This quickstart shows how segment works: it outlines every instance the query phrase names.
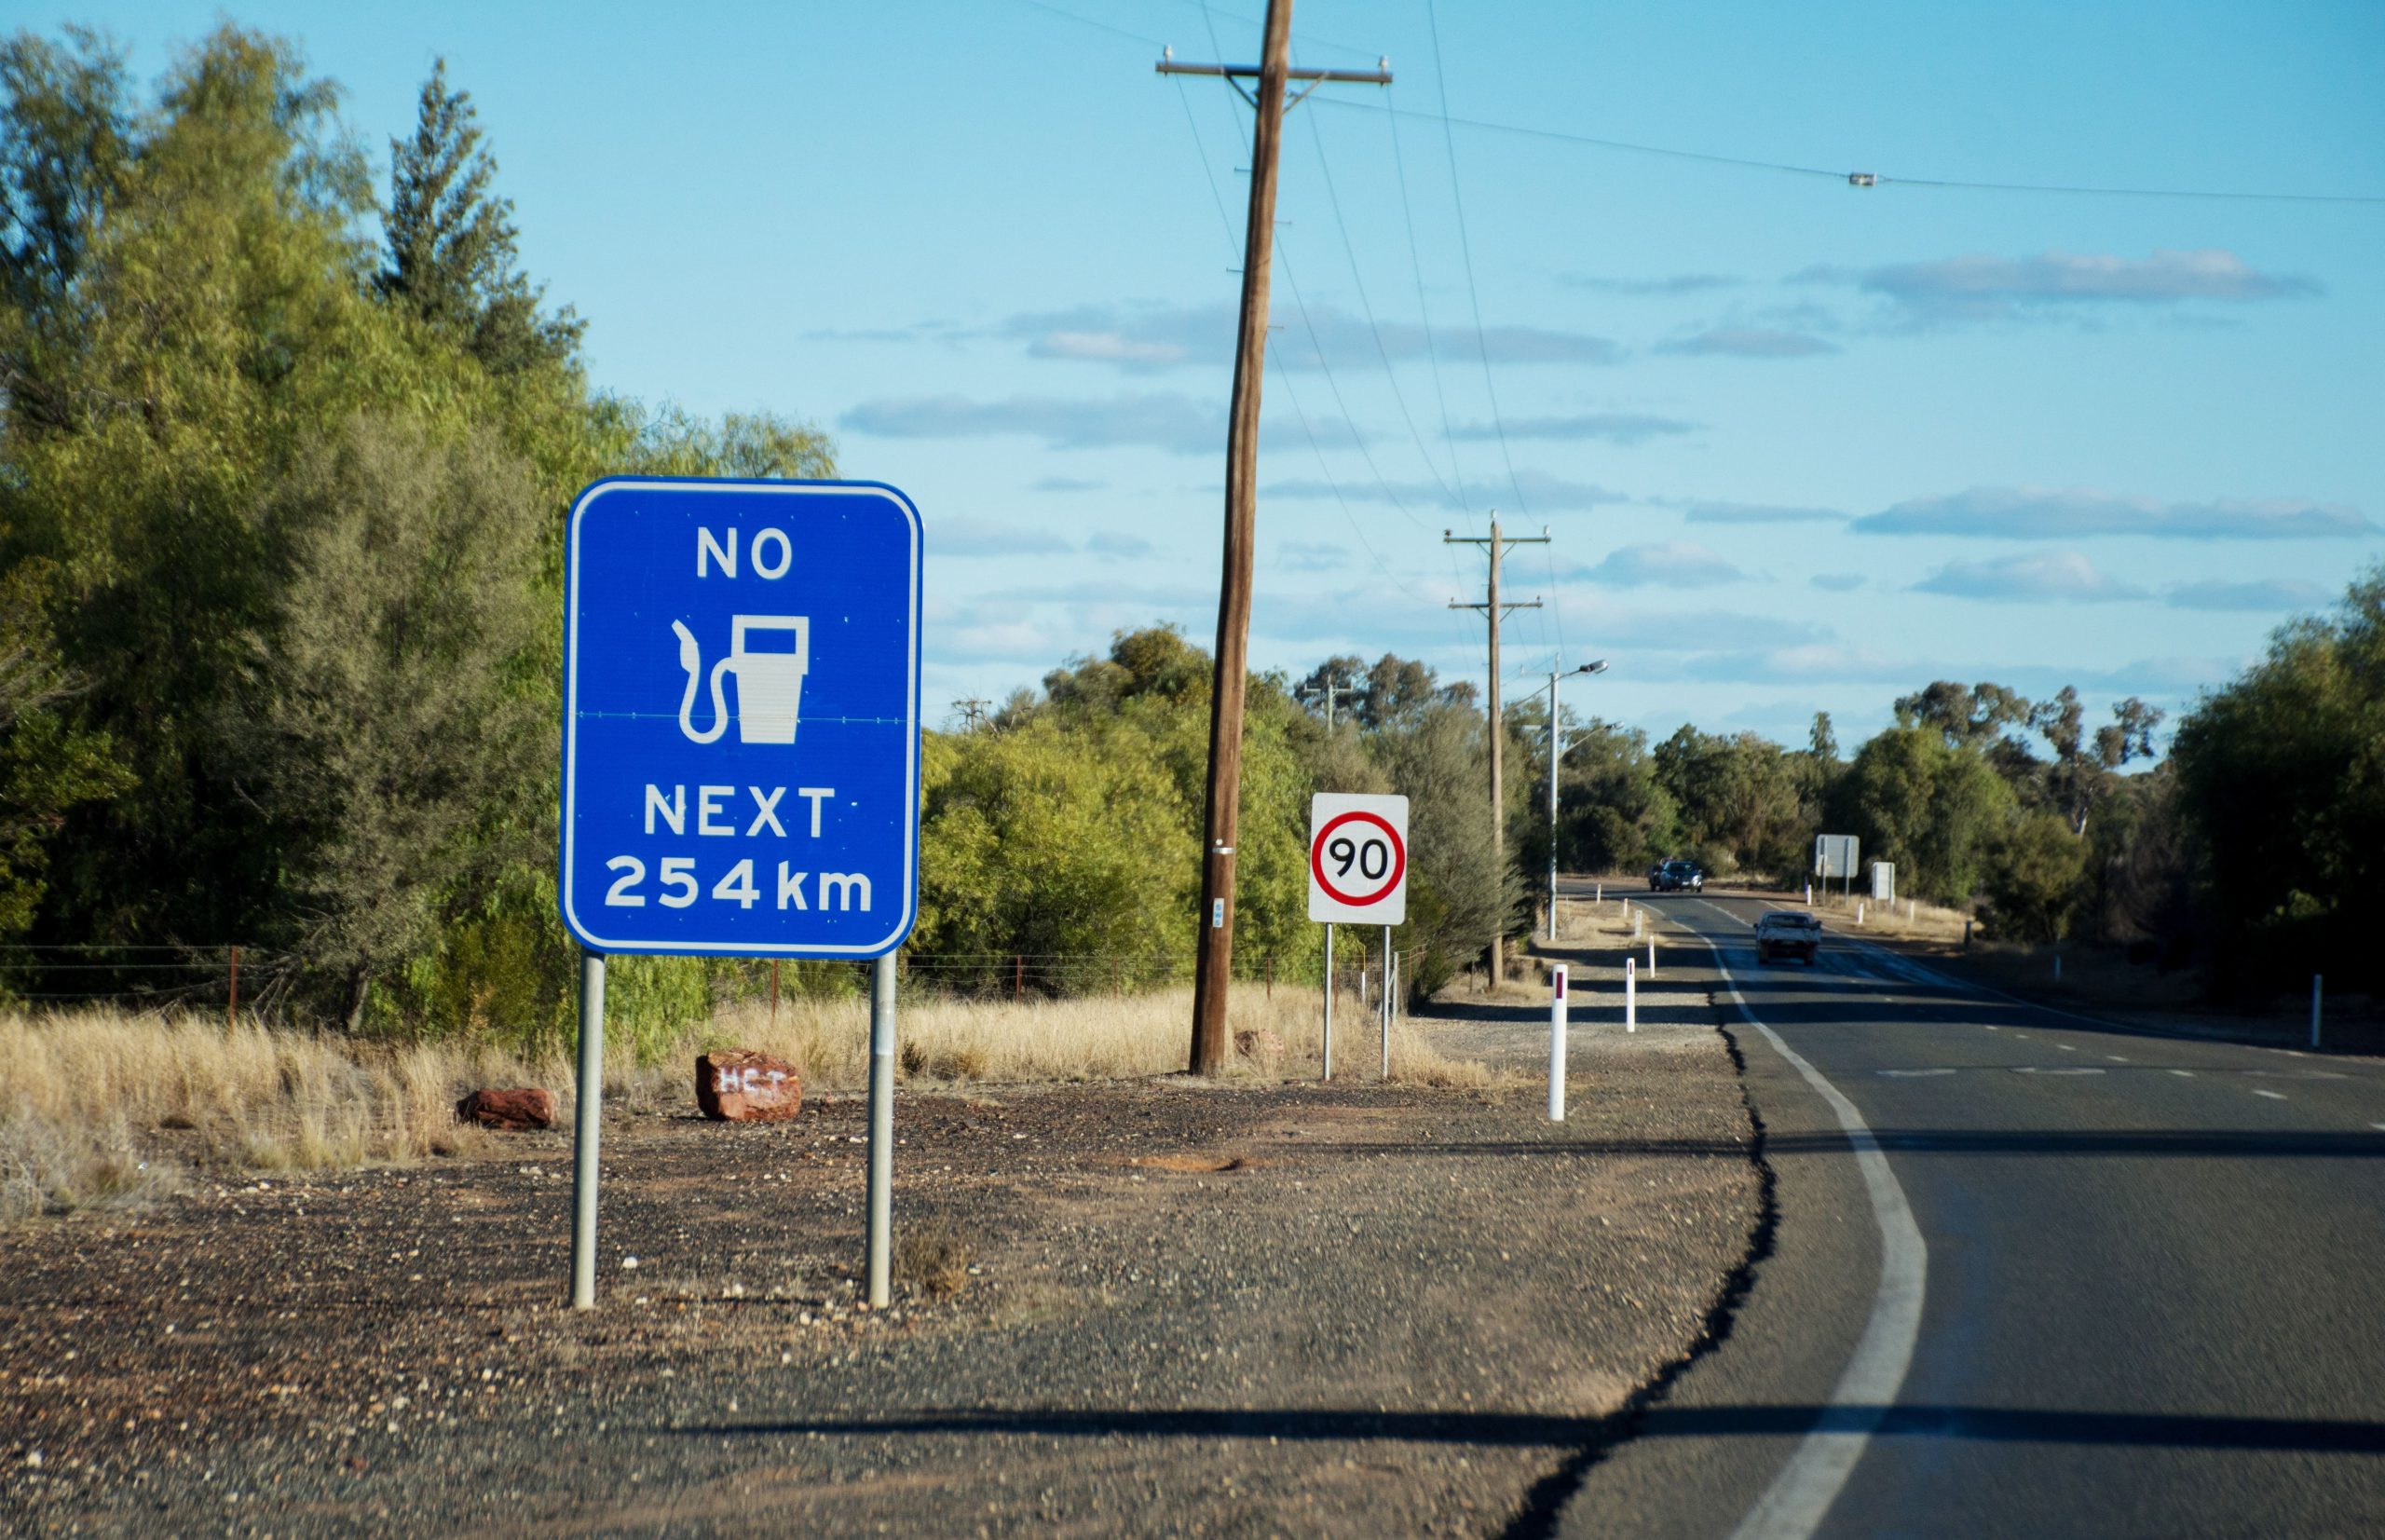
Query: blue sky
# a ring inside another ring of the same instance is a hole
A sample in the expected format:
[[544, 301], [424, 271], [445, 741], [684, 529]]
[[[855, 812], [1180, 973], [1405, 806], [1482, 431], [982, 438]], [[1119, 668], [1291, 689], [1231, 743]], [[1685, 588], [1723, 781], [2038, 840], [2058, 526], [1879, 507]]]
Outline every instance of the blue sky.
[[[1683, 720], [1799, 740], [1818, 709], [1851, 742], [1885, 722], [1892, 697], [1941, 676], [2185, 705], [2257, 654], [2269, 629], [2384, 556], [2385, 203], [2133, 196], [2147, 189], [2385, 196], [2385, 10], [2371, 5], [1597, 6], [1302, 0], [1293, 22], [1299, 61], [1349, 68], [1389, 58], [1394, 87], [1327, 86], [1287, 119], [1262, 461], [1254, 663], [1301, 672], [1331, 652], [1421, 656], [1451, 678], [1482, 674], [1481, 621], [1445, 604], [1479, 595], [1480, 558], [1441, 532], [1551, 531], [1509, 558], [1510, 593], [1548, 602], [1508, 624], [1510, 668], [1606, 656], [1612, 670], [1568, 703], [1665, 733]], [[533, 274], [590, 321], [586, 356], [600, 386], [705, 411], [772, 409], [834, 431], [844, 472], [903, 486], [929, 521], [927, 703], [1003, 694], [1124, 627], [1171, 620], [1206, 646], [1213, 630], [1247, 110], [1221, 84], [1156, 77], [1154, 58], [1255, 57], [1258, 0], [979, 0], [869, 6], [240, 6], [232, 18], [299, 39], [381, 161], [435, 55], [476, 99]], [[111, 30], [146, 76], [223, 14], [214, 7], [89, 0], [73, 17]], [[2131, 189], [2098, 195], [1945, 186], [1947, 182]]]

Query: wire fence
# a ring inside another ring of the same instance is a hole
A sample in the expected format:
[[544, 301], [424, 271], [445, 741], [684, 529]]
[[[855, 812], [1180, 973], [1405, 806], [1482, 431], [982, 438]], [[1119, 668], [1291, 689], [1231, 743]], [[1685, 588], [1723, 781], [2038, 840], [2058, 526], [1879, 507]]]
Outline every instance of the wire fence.
[[[282, 1007], [308, 970], [307, 958], [298, 952], [242, 945], [0, 944], [0, 1003], [51, 1008], [100, 1003], [138, 1010], [224, 1010], [227, 1017]], [[1193, 983], [1193, 954], [1155, 952], [900, 951], [895, 954], [900, 987], [905, 992], [1019, 1002], [1039, 1000], [1148, 994]], [[787, 962], [716, 959], [716, 995], [725, 1001], [867, 992], [869, 962]], [[1324, 983], [1323, 958], [1312, 952], [1290, 957], [1245, 950], [1233, 959], [1233, 976], [1237, 985], [1318, 990]], [[1338, 955], [1334, 971], [1342, 988], [1356, 991], [1381, 966], [1373, 950], [1352, 947]]]

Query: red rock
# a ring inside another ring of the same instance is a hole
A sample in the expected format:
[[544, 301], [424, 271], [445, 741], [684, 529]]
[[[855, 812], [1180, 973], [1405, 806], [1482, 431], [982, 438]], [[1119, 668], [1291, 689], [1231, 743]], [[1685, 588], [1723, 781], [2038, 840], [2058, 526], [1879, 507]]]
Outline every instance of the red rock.
[[776, 1121], [795, 1117], [800, 1110], [802, 1083], [794, 1067], [760, 1051], [733, 1049], [699, 1056], [696, 1061], [696, 1091], [698, 1106], [705, 1117], [724, 1121]]
[[552, 1127], [556, 1115], [552, 1093], [538, 1087], [492, 1088], [478, 1090], [460, 1099], [456, 1110], [458, 1121], [497, 1129], [515, 1131]]
[[1261, 1029], [1237, 1031], [1234, 1038], [1236, 1052], [1246, 1057], [1279, 1057], [1288, 1050], [1283, 1037], [1272, 1029]]

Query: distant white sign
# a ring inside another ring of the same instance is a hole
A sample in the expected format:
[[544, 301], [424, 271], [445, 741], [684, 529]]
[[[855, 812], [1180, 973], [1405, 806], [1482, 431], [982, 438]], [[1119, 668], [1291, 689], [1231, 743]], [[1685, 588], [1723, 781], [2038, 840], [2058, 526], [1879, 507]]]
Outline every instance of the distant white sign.
[[1318, 793], [1313, 797], [1308, 916], [1314, 921], [1396, 926], [1405, 921], [1408, 800], [1405, 797]]
[[1856, 872], [1860, 852], [1859, 837], [1851, 835], [1817, 835], [1814, 861], [1814, 875], [1819, 878], [1851, 878]]

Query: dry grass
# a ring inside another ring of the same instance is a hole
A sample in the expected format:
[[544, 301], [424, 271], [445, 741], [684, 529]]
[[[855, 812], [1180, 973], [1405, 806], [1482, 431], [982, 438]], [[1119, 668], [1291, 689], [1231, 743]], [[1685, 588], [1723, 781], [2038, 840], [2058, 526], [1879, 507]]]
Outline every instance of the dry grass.
[[893, 1261], [893, 1277], [912, 1284], [931, 1298], [943, 1299], [957, 1293], [968, 1283], [969, 1269], [975, 1260], [974, 1248], [953, 1229], [939, 1221], [896, 1227]]
[[[0, 1220], [100, 1204], [132, 1204], [171, 1190], [184, 1168], [303, 1170], [402, 1162], [486, 1150], [497, 1137], [455, 1122], [455, 1101], [476, 1086], [540, 1084], [555, 1091], [566, 1119], [573, 1067], [561, 1056], [531, 1060], [466, 1041], [389, 1046], [244, 1022], [228, 1031], [214, 1016], [170, 1017], [96, 1008], [68, 1013], [0, 1015]], [[1180, 988], [1128, 998], [1023, 1002], [906, 1000], [897, 1015], [903, 1078], [915, 1083], [1074, 1082], [1147, 1077], [1181, 1070], [1188, 1050], [1191, 990]], [[625, 1043], [607, 1043], [606, 1098], [629, 1109], [680, 1110], [692, 1102], [694, 1055], [729, 1044], [767, 1051], [795, 1065], [813, 1090], [855, 1091], [867, 1083], [868, 1006], [865, 999], [784, 1002], [774, 1025], [766, 1005], [735, 1006], [688, 1031], [675, 1049], [641, 1065]], [[1232, 996], [1231, 1030], [1274, 1032], [1285, 1051], [1233, 1060], [1226, 1083], [1268, 1082], [1314, 1074], [1321, 1054], [1320, 1000], [1308, 988], [1243, 985]], [[1445, 1058], [1405, 1025], [1394, 1032], [1394, 1077], [1426, 1085], [1465, 1087], [1489, 1082], [1482, 1065]], [[1345, 995], [1336, 1016], [1372, 1045], [1371, 1015]]]

